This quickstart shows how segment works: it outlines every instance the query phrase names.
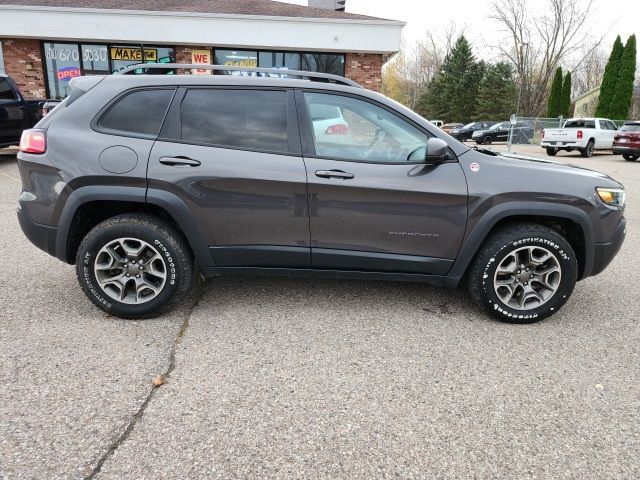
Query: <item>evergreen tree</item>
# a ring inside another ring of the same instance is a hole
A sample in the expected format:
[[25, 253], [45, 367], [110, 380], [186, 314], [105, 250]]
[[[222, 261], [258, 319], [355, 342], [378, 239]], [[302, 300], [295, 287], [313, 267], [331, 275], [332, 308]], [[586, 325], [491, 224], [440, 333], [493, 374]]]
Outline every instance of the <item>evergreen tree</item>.
[[485, 66], [483, 62], [476, 61], [469, 43], [464, 36], [460, 36], [457, 40], [449, 55], [444, 59], [440, 72], [436, 74], [421, 97], [418, 107], [419, 112], [432, 118], [437, 118], [445, 121], [468, 122], [474, 117], [474, 112], [478, 87], [484, 73]]
[[598, 103], [596, 110], [596, 116], [605, 118], [614, 117], [611, 113], [611, 106], [615, 92], [623, 49], [623, 45], [619, 34], [615, 41], [608, 61], [604, 72], [599, 94]]
[[608, 118], [619, 120], [623, 120], [627, 119], [632, 100], [634, 82], [636, 66], [636, 36], [631, 34], [624, 48], [620, 61], [620, 66], [614, 94], [611, 104]]
[[570, 116], [571, 98], [571, 84], [572, 80], [571, 76], [571, 72], [567, 72], [562, 83], [562, 88], [560, 106], [560, 115], [566, 118]]
[[547, 117], [552, 118], [557, 117], [561, 115], [562, 87], [563, 80], [561, 67], [558, 67], [556, 70], [553, 81], [552, 83], [548, 100]]
[[517, 87], [514, 80], [514, 72], [512, 66], [505, 62], [499, 62], [493, 65], [489, 65], [486, 70], [478, 89], [475, 119], [480, 120], [504, 120], [509, 118], [516, 111]]

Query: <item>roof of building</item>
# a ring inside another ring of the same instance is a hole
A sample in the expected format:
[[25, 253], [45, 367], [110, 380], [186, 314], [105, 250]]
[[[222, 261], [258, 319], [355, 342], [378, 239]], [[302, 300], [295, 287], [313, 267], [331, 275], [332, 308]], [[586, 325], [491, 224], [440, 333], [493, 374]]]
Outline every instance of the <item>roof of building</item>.
[[286, 3], [273, 0], [137, 0], [0, 0], [0, 5], [38, 6], [65, 8], [82, 8], [116, 10], [140, 10], [170, 12], [186, 12], [239, 15], [274, 16], [289, 17], [364, 20], [386, 20], [381, 18]]

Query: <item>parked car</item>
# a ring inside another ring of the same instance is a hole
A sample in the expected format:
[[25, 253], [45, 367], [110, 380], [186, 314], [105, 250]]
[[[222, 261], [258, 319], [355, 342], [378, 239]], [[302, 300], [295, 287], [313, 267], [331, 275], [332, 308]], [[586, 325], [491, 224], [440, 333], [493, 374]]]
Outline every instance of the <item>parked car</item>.
[[29, 100], [24, 97], [13, 80], [8, 75], [0, 74], [0, 148], [18, 144], [23, 130], [33, 127], [43, 116], [43, 107], [46, 100], [40, 99]]
[[472, 138], [473, 132], [480, 130], [485, 130], [498, 122], [488, 121], [480, 121], [478, 122], [472, 122], [459, 128], [451, 129], [450, 135], [462, 142], [464, 142]]
[[507, 142], [509, 139], [509, 135], [511, 135], [512, 143], [519, 144], [531, 143], [534, 133], [532, 126], [525, 122], [517, 122], [512, 125], [509, 120], [504, 122], [495, 124], [486, 130], [476, 130], [472, 135], [472, 139], [478, 144], [491, 144], [495, 142]]
[[[552, 162], [500, 156], [492, 152], [467, 147], [410, 110], [347, 79], [319, 73], [287, 71], [304, 79], [214, 75], [127, 75], [73, 78], [69, 98], [23, 135], [18, 160], [23, 185], [17, 213], [22, 230], [33, 244], [75, 267], [82, 290], [96, 306], [119, 317], [138, 318], [157, 314], [186, 293], [196, 275], [257, 274], [419, 281], [453, 288], [464, 280], [473, 299], [500, 321], [523, 323], [537, 321], [558, 311], [570, 296], [576, 281], [600, 273], [618, 252], [625, 236], [625, 193], [622, 184], [602, 174]], [[352, 133], [347, 144], [313, 126], [313, 111], [337, 107]]]
[[562, 128], [548, 128], [543, 130], [541, 143], [541, 147], [546, 149], [547, 155], [551, 156], [555, 156], [558, 151], [565, 150], [569, 152], [576, 150], [584, 157], [591, 157], [595, 150], [611, 150], [615, 133], [617, 129], [616, 125], [610, 120], [602, 118], [573, 118], [567, 120]]
[[337, 143], [347, 143], [351, 141], [351, 134], [348, 123], [344, 118], [339, 107], [331, 105], [310, 105], [309, 109], [314, 131], [315, 138], [322, 141], [331, 141]]
[[612, 148], [614, 154], [622, 155], [625, 160], [630, 161], [634, 161], [640, 158], [640, 121], [628, 121], [630, 122], [625, 122], [615, 135]]
[[449, 133], [454, 129], [458, 128], [458, 129], [464, 126], [464, 124], [460, 123], [447, 123], [442, 126], [441, 129], [447, 133]]
[[442, 127], [444, 122], [441, 120], [430, 120], [431, 123], [436, 126], [440, 128]]

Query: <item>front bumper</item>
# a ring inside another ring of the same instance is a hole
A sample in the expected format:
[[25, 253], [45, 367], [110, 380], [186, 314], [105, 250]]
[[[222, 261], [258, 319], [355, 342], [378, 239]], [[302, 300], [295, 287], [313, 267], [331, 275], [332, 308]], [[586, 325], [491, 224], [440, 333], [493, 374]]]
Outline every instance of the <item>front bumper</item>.
[[17, 213], [19, 223], [23, 232], [30, 242], [32, 243], [37, 247], [55, 257], [55, 250], [57, 231], [57, 227], [42, 225], [35, 222], [30, 218], [24, 209], [18, 206]]
[[591, 275], [596, 275], [600, 273], [608, 266], [619, 251], [622, 245], [626, 235], [626, 221], [623, 216], [618, 224], [614, 232], [613, 238], [610, 242], [604, 243], [596, 243], [594, 246], [594, 260]]

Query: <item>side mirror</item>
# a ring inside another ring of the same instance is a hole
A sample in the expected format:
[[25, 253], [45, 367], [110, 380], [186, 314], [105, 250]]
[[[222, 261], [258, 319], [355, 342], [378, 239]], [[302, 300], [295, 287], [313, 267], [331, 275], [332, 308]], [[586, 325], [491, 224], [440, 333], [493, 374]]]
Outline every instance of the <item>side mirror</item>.
[[449, 148], [447, 143], [443, 139], [433, 137], [428, 139], [426, 146], [425, 159], [428, 162], [441, 162], [449, 159]]

